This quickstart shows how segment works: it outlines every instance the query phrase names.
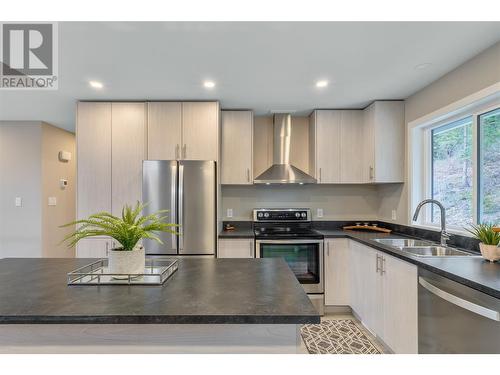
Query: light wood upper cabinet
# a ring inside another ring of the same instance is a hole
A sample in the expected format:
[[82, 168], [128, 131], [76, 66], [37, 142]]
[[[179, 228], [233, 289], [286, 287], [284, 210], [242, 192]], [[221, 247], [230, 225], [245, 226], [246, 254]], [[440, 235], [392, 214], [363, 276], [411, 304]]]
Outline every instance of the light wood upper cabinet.
[[147, 134], [148, 144], [148, 160], [173, 160], [180, 159], [181, 144], [182, 114], [182, 103], [178, 102], [148, 102], [148, 130]]
[[350, 259], [349, 245], [347, 239], [325, 239], [326, 254], [325, 257], [325, 305], [350, 305], [350, 268], [351, 270]]
[[340, 183], [364, 183], [363, 153], [360, 147], [364, 134], [363, 112], [359, 110], [342, 110], [341, 112], [340, 138]]
[[255, 258], [254, 245], [254, 239], [219, 239], [219, 245], [217, 255], [218, 258]]
[[122, 207], [126, 204], [133, 205], [138, 201], [142, 201], [142, 163], [146, 158], [146, 107], [145, 103], [112, 103], [112, 140], [111, 144], [112, 160], [112, 168], [111, 172], [112, 186], [112, 212], [116, 215], [121, 214]]
[[222, 125], [221, 134], [222, 139], [221, 162], [221, 184], [237, 184], [241, 185], [253, 183], [253, 115], [252, 111], [222, 111]]
[[364, 110], [365, 133], [363, 138], [364, 180], [367, 182], [379, 183], [404, 182], [405, 138], [404, 109], [404, 102], [400, 101], [377, 101]]
[[219, 160], [219, 102], [182, 102], [182, 136], [181, 159], [192, 160]]
[[309, 172], [315, 176], [318, 183], [340, 183], [340, 145], [341, 111], [333, 110], [315, 110], [311, 116], [310, 131], [309, 135], [310, 139], [310, 161]]
[[77, 109], [77, 123], [76, 128], [77, 150], [77, 218], [85, 218], [94, 213], [102, 211], [111, 212], [111, 107], [111, 103], [95, 102], [79, 102]]

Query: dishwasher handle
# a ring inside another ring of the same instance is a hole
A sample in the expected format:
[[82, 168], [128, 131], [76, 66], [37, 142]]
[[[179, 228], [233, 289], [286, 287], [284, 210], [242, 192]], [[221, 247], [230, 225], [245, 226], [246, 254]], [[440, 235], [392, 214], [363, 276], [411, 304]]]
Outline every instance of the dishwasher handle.
[[448, 302], [489, 319], [496, 321], [500, 321], [500, 312], [496, 311], [474, 303], [447, 292], [437, 287], [422, 277], [419, 277], [419, 284], [428, 291], [441, 298]]

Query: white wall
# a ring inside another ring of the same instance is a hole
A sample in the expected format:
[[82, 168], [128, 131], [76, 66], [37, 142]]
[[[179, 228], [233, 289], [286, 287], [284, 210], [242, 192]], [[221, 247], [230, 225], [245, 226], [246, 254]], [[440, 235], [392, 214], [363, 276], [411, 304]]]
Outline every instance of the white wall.
[[[58, 226], [75, 219], [75, 158], [69, 163], [61, 163], [58, 159], [58, 151], [63, 150], [70, 151], [75, 155], [75, 138], [74, 134], [41, 122], [0, 121], [0, 258], [9, 257], [74, 256], [74, 250], [67, 250], [59, 243], [70, 229], [62, 229]], [[59, 178], [67, 178], [71, 185], [62, 191], [59, 186]], [[56, 196], [57, 206], [48, 206], [48, 196]], [[22, 207], [15, 207], [15, 197], [22, 197]]]
[[[252, 186], [222, 186], [222, 204], [224, 220], [250, 220], [252, 209], [262, 207], [276, 208], [283, 207], [312, 208], [314, 220], [356, 220], [361, 219], [376, 220], [379, 206], [378, 186], [367, 185], [269, 185], [256, 185]], [[316, 217], [316, 208], [322, 208], [324, 212], [324, 217], [320, 219]], [[226, 217], [228, 207], [233, 209], [233, 219]]]
[[[500, 81], [500, 43], [498, 43], [473, 58], [405, 100], [405, 120], [406, 124], [412, 121], [474, 93], [494, 84]], [[407, 183], [399, 186], [387, 186], [379, 188], [380, 204], [378, 215], [380, 220], [391, 221], [391, 212], [394, 208], [398, 214], [396, 222], [407, 225], [409, 221], [408, 204], [408, 194]]]
[[[41, 227], [40, 223], [41, 211], [40, 199], [41, 195], [41, 164], [40, 160], [41, 146], [41, 128], [39, 122], [0, 122], [0, 257], [37, 257], [41, 255]], [[22, 197], [22, 207], [15, 207], [15, 197]]]

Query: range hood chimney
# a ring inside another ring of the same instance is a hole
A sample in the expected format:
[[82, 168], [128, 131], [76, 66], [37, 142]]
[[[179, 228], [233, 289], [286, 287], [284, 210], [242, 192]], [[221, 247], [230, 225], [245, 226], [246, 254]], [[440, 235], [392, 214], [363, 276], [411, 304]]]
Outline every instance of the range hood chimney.
[[273, 119], [274, 135], [273, 165], [265, 171], [254, 180], [254, 184], [305, 184], [316, 183], [316, 179], [313, 177], [290, 164], [291, 138], [291, 114], [275, 114]]

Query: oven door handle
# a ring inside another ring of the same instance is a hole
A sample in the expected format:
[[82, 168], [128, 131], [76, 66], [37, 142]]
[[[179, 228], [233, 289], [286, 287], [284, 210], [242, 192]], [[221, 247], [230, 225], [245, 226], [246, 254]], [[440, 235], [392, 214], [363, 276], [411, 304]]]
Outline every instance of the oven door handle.
[[315, 239], [311, 240], [303, 240], [305, 239], [297, 240], [261, 240], [257, 239], [256, 242], [258, 244], [323, 244], [324, 242], [323, 240], [319, 240]]

